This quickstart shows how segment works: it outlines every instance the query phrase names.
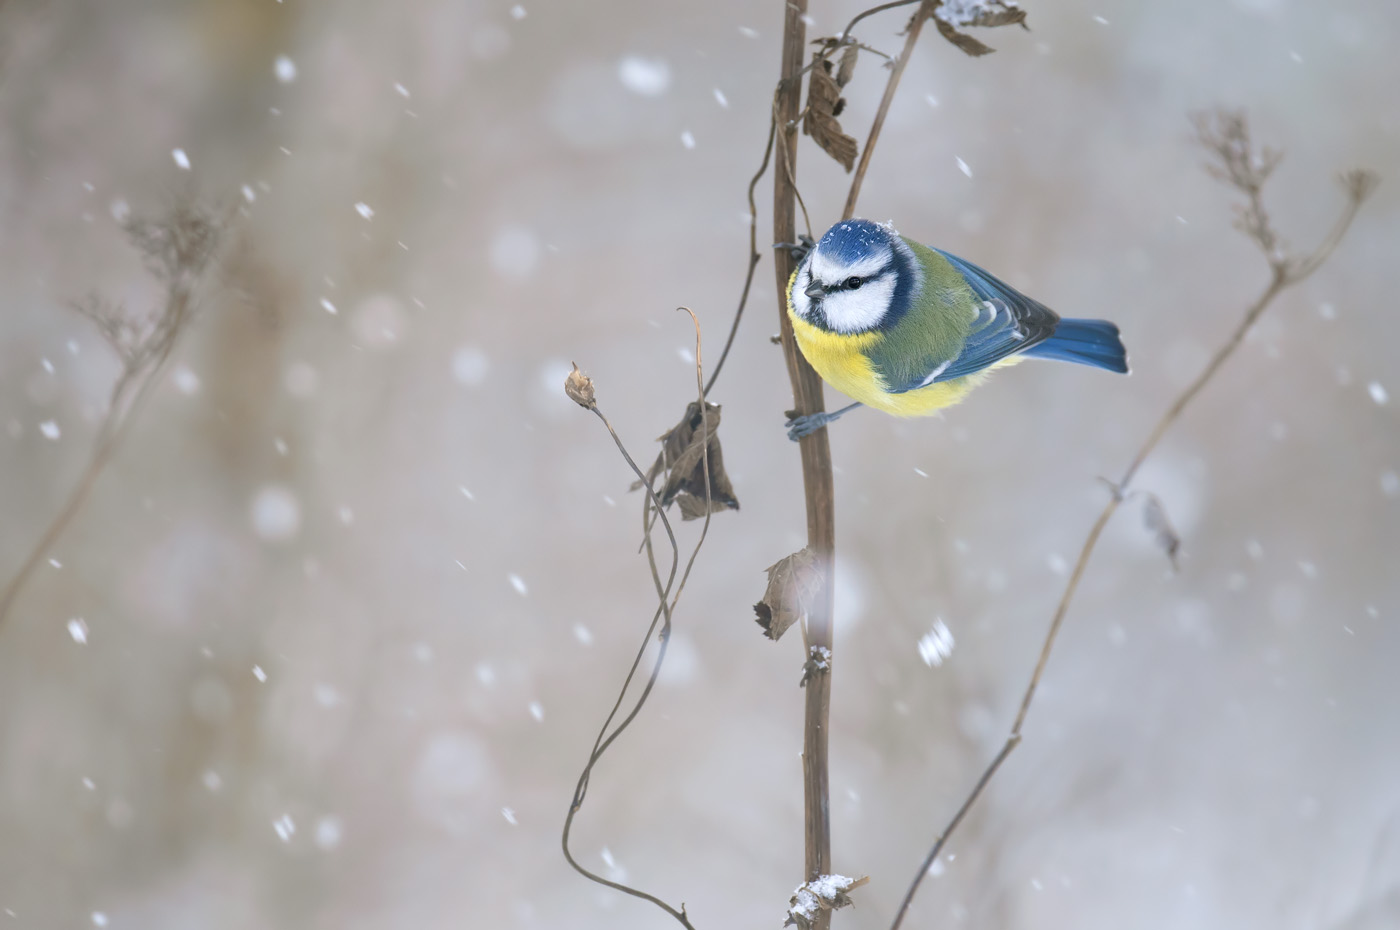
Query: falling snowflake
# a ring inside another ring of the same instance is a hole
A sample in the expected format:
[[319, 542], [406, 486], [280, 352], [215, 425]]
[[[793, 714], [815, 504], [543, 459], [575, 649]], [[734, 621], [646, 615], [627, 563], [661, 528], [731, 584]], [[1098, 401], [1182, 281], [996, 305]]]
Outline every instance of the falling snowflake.
[[251, 503], [250, 516], [255, 533], [262, 539], [270, 541], [286, 541], [297, 535], [301, 524], [301, 511], [299, 499], [290, 489], [279, 485], [269, 485], [260, 489]]
[[316, 844], [321, 850], [329, 851], [339, 846], [343, 835], [343, 824], [338, 817], [328, 815], [319, 819], [316, 826], [315, 837]]
[[182, 363], [176, 366], [172, 372], [172, 380], [175, 386], [182, 394], [191, 395], [197, 392], [200, 386], [200, 379], [196, 373]]
[[955, 644], [954, 638], [941, 618], [937, 618], [934, 623], [929, 633], [925, 634], [918, 642], [918, 648], [920, 656], [927, 666], [934, 667], [941, 666], [946, 659], [950, 657]]
[[191, 170], [191, 164], [186, 152], [181, 148], [172, 149], [172, 158], [179, 169], [184, 170]]
[[86, 644], [88, 640], [88, 627], [84, 619], [79, 617], [70, 619], [67, 624], [67, 629], [74, 642], [80, 644]]
[[273, 823], [274, 829], [278, 836], [284, 843], [289, 842], [291, 838], [296, 832], [296, 826], [292, 818], [289, 814], [284, 814]]
[[371, 219], [375, 215], [375, 211], [367, 204], [363, 202], [357, 202], [354, 207], [357, 213], [367, 220]]
[[670, 68], [666, 61], [646, 59], [636, 56], [626, 56], [621, 59], [618, 66], [618, 76], [623, 85], [629, 90], [641, 96], [658, 97], [665, 93], [670, 86], [671, 78]]
[[274, 63], [274, 72], [276, 77], [279, 82], [285, 84], [293, 82], [296, 78], [298, 73], [296, 64], [287, 55], [282, 55], [277, 57]]

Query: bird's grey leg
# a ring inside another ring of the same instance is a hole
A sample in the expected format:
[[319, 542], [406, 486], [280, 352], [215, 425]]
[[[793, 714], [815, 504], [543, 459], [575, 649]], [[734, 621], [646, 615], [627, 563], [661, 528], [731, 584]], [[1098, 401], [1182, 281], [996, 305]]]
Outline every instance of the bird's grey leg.
[[788, 434], [789, 439], [795, 442], [821, 428], [862, 404], [857, 402], [835, 411], [799, 416], [788, 420], [785, 425], [789, 427]]
[[772, 248], [788, 250], [795, 262], [800, 263], [815, 245], [815, 241], [809, 236], [805, 234], [799, 234], [797, 243], [775, 243]]

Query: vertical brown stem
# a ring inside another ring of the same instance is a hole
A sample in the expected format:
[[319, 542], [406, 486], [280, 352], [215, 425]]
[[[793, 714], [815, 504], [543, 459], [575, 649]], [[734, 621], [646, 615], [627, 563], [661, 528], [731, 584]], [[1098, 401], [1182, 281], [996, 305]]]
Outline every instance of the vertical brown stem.
[[[828, 432], [820, 428], [800, 441], [808, 527], [808, 545], [823, 567], [823, 584], [806, 618], [809, 648], [832, 648], [832, 628], [834, 529], [834, 489]], [[813, 672], [807, 680], [803, 753], [806, 881], [830, 872], [831, 851], [828, 763], [828, 726], [830, 702], [830, 670]], [[804, 56], [806, 0], [784, 0], [785, 16], [781, 83], [776, 104], [780, 144], [786, 148], [786, 158], [777, 160], [774, 193], [774, 242], [796, 242], [795, 191], [793, 173], [796, 159], [801, 70]], [[792, 386], [795, 410], [801, 415], [824, 411], [823, 383], [798, 350], [785, 309], [787, 288], [795, 263], [788, 251], [777, 249], [775, 255], [782, 346]], [[823, 911], [815, 926], [820, 930], [829, 928], [829, 912]]]

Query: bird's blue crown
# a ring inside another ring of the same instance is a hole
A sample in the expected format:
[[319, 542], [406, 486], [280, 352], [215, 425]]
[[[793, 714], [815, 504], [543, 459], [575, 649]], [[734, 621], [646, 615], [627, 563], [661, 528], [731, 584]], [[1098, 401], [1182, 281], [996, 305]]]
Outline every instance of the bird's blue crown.
[[870, 256], [892, 247], [894, 232], [890, 227], [864, 219], [851, 219], [833, 225], [823, 236], [816, 247], [825, 257], [845, 265], [853, 265]]

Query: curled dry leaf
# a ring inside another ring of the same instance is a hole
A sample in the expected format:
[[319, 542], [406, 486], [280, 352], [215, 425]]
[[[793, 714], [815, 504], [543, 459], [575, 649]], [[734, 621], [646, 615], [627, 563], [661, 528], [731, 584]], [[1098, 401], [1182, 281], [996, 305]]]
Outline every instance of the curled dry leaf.
[[940, 18], [936, 18], [935, 23], [941, 35], [969, 56], [977, 57], [992, 53], [995, 50], [969, 35], [959, 32], [951, 24]]
[[944, 0], [933, 13], [937, 18], [955, 26], [969, 26], [992, 27], [1014, 24], [1023, 25], [1027, 13], [1012, 0]]
[[[721, 446], [717, 434], [720, 421], [720, 406], [707, 402], [703, 416], [698, 401], [691, 401], [678, 424], [660, 437], [662, 452], [647, 474], [648, 482], [654, 482], [660, 475], [666, 478], [657, 495], [663, 507], [676, 501], [685, 521], [705, 517], [707, 499], [705, 477], [707, 457], [709, 476], [709, 513], [740, 508], [732, 486], [724, 469]], [[641, 483], [634, 483], [633, 490], [641, 487]]]
[[847, 893], [869, 882], [867, 876], [855, 878], [839, 875], [823, 875], [812, 881], [805, 882], [797, 888], [790, 900], [790, 905], [783, 926], [795, 926], [802, 930], [807, 930], [816, 924], [820, 912], [838, 909], [853, 904]]
[[848, 45], [843, 55], [840, 72], [833, 78], [831, 62], [817, 54], [810, 74], [807, 111], [802, 130], [849, 172], [853, 169], [859, 144], [854, 138], [844, 133], [837, 118], [844, 107], [845, 102], [841, 95], [842, 82], [837, 81], [841, 76], [848, 80], [854, 67], [855, 45]]
[[576, 363], [572, 363], [573, 369], [566, 378], [564, 389], [567, 396], [573, 401], [586, 409], [592, 409], [595, 405], [595, 393], [592, 380], [579, 369]]
[[1155, 541], [1163, 550], [1171, 562], [1174, 571], [1179, 569], [1177, 558], [1181, 544], [1181, 539], [1169, 520], [1164, 506], [1156, 495], [1146, 493], [1146, 501], [1143, 514], [1144, 524], [1147, 529], [1154, 534]]
[[[767, 637], [775, 641], [795, 623], [806, 616], [809, 607], [813, 602], [823, 581], [822, 569], [815, 554], [805, 547], [767, 568], [768, 584], [762, 600], [755, 605], [757, 620]], [[804, 684], [810, 671], [804, 670]]]
[[849, 83], [853, 76], [855, 66], [858, 58], [859, 48], [854, 42], [847, 42], [843, 47], [842, 53], [837, 70], [835, 81], [838, 87], [843, 89]]
[[975, 26], [980, 27], [993, 27], [1016, 24], [1025, 28], [1026, 13], [1011, 0], [944, 0], [936, 8], [933, 14], [934, 23], [943, 37], [970, 56], [977, 57], [991, 53], [993, 49], [972, 36], [959, 31], [957, 27]]

